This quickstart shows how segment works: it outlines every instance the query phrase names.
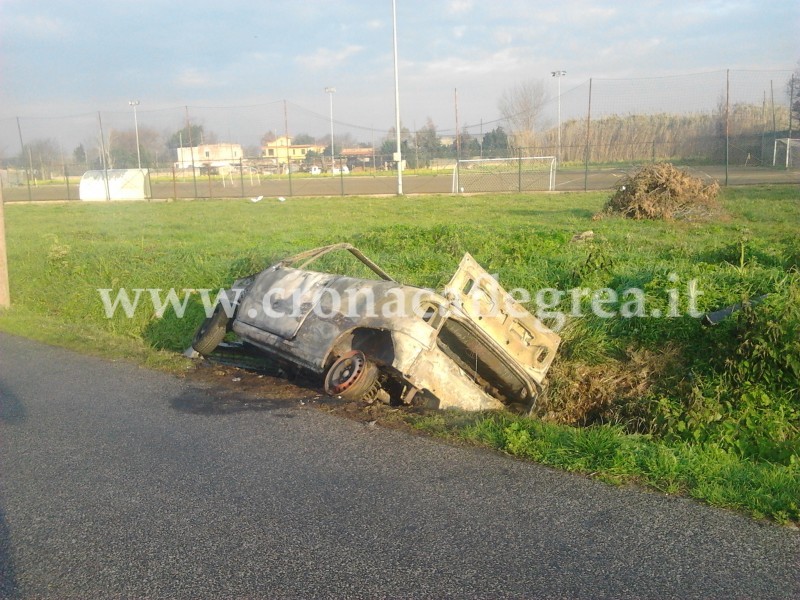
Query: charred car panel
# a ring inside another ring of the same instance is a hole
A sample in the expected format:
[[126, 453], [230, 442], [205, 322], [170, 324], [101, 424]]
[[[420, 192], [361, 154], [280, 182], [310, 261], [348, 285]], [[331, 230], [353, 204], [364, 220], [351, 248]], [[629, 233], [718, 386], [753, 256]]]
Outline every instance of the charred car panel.
[[[192, 346], [200, 354], [210, 354], [228, 331], [270, 356], [324, 376], [326, 392], [351, 399], [390, 400], [407, 403], [420, 399], [434, 407], [473, 410], [499, 409], [511, 405], [531, 407], [540, 391], [561, 339], [515, 301], [468, 253], [442, 294], [396, 282], [369, 258], [348, 243], [311, 250], [284, 260], [259, 273], [237, 281], [227, 294], [229, 307], [218, 306], [213, 315], [199, 327]], [[307, 264], [334, 250], [348, 250], [381, 279], [362, 279], [307, 270]]]

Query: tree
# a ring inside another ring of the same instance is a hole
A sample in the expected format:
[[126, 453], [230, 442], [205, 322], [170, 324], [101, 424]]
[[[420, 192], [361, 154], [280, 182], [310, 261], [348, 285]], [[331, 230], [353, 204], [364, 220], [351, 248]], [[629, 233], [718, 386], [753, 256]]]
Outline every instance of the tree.
[[507, 134], [499, 125], [498, 127], [489, 132], [484, 135], [482, 145], [482, 149], [484, 157], [506, 157], [508, 154], [509, 146]]
[[506, 90], [500, 98], [498, 107], [504, 119], [508, 122], [513, 134], [515, 148], [531, 148], [535, 146], [535, 136], [537, 125], [547, 98], [543, 81], [528, 80]]
[[165, 163], [170, 164], [174, 161], [175, 153], [173, 152], [168, 153], [165, 159], [164, 146], [164, 140], [161, 133], [155, 129], [148, 127], [143, 127], [139, 125], [139, 140], [142, 168], [157, 168]]
[[305, 155], [304, 162], [310, 165], [312, 164], [319, 163], [321, 164], [324, 155], [316, 152], [310, 149]]
[[108, 137], [108, 150], [110, 157], [109, 163], [115, 168], [137, 168], [137, 159], [136, 136], [134, 130], [111, 130]]
[[[388, 131], [386, 136], [384, 139], [380, 148], [380, 153], [391, 156], [397, 149], [395, 127], [391, 127]], [[407, 154], [408, 141], [411, 136], [409, 130], [401, 125], [401, 151], [403, 154]]]
[[466, 159], [480, 155], [480, 144], [476, 138], [469, 133], [468, 129], [464, 127], [459, 135], [460, 155], [462, 159]]
[[800, 60], [798, 60], [797, 66], [791, 77], [787, 82], [786, 87], [787, 96], [790, 100], [790, 104], [793, 124], [793, 130], [795, 123], [800, 125]]
[[85, 166], [88, 164], [87, 157], [84, 145], [82, 143], [73, 150], [73, 158], [76, 164]]
[[167, 140], [166, 145], [168, 149], [175, 149], [179, 147], [184, 147], [197, 146], [201, 144], [209, 144], [216, 143], [217, 138], [215, 134], [205, 132], [203, 125], [193, 124], [190, 126], [185, 126], [181, 129], [177, 131]]
[[138, 168], [140, 157], [142, 168], [151, 168], [157, 165], [160, 149], [163, 157], [163, 147], [160, 134], [152, 128], [139, 127], [139, 145], [137, 153], [136, 131], [132, 129], [128, 130], [111, 130], [108, 141], [109, 163], [116, 168]]
[[422, 161], [427, 164], [430, 159], [438, 157], [441, 151], [441, 142], [438, 136], [436, 125], [429, 116], [424, 127], [417, 131], [416, 138], [416, 144], [422, 156]]
[[59, 143], [55, 140], [51, 138], [36, 139], [24, 145], [22, 152], [18, 155], [17, 164], [25, 169], [32, 168], [34, 177], [48, 179], [55, 173], [63, 175], [61, 153]]
[[292, 139], [293, 144], [298, 145], [314, 145], [316, 142], [315, 138], [306, 133], [300, 133], [295, 136]]
[[[350, 148], [354, 147], [356, 143], [353, 137], [350, 133], [343, 133], [339, 134], [335, 134], [334, 139], [336, 152], [337, 156], [340, 155], [345, 148]], [[325, 144], [325, 149], [324, 154], [329, 157], [331, 153], [331, 138], [329, 134], [318, 139], [320, 144]]]
[[262, 146], [264, 146], [273, 142], [277, 139], [276, 134], [271, 130], [269, 130], [261, 137], [260, 142]]

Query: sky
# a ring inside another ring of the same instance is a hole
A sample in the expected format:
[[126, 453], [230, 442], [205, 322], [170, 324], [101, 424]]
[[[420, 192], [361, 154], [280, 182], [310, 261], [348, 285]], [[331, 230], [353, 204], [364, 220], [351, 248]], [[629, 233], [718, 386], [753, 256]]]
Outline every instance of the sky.
[[[282, 133], [287, 120], [291, 132], [323, 136], [329, 128], [330, 97], [323, 89], [332, 85], [335, 128], [363, 139], [393, 127], [395, 104], [391, 0], [280, 1], [196, 0], [188, 1], [0, 0], [0, 152], [18, 153], [17, 116], [29, 136], [41, 134], [46, 124], [69, 144], [98, 112], [118, 127], [131, 126], [129, 100], [137, 99], [139, 124], [177, 131], [186, 112], [227, 141], [251, 142], [269, 129]], [[666, 2], [643, 0], [541, 2], [532, 0], [396, 0], [401, 118], [405, 127], [420, 128], [430, 119], [441, 131], [454, 130], [457, 104], [459, 124], [490, 129], [499, 121], [498, 101], [503, 92], [527, 80], [540, 80], [555, 107], [558, 81], [549, 75], [555, 70], [567, 71], [561, 80], [564, 118], [583, 109], [588, 81], [658, 78], [663, 83], [652, 87], [651, 96], [690, 96], [703, 87], [703, 79], [678, 78], [673, 89], [671, 77], [714, 73], [714, 96], [726, 69], [774, 73], [781, 87], [800, 59], [800, 0], [673, 0]], [[757, 83], [756, 95], [768, 84]], [[618, 92], [622, 104], [627, 93]]]

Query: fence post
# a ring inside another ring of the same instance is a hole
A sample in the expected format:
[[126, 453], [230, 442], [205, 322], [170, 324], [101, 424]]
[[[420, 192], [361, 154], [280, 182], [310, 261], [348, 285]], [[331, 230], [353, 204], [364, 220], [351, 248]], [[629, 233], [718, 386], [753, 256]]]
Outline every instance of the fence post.
[[241, 196], [243, 199], [244, 195], [244, 188], [243, 167], [243, 157], [240, 157], [240, 165], [239, 163], [240, 171], [240, 182]]
[[726, 72], [726, 94], [725, 117], [725, 186], [728, 186], [729, 174], [729, 137], [730, 113], [729, 109], [730, 93], [730, 72], [729, 68]]
[[186, 127], [188, 131], [190, 147], [190, 152], [192, 172], [194, 189], [194, 198], [197, 199], [198, 197], [197, 178], [196, 172], [194, 150], [194, 146], [191, 125], [189, 117], [188, 106], [189, 105], [185, 106], [186, 122]]
[[518, 160], [518, 192], [522, 193], [522, 158], [523, 152], [522, 148], [517, 149], [519, 153]]
[[[16, 119], [19, 138], [21, 149], [21, 153], [24, 161], [25, 146], [24, 145], [19, 116]], [[32, 174], [32, 169], [30, 173], [26, 170], [26, 180], [27, 184], [28, 198], [29, 202], [32, 201], [32, 196], [31, 185], [30, 181]]]
[[107, 162], [108, 158], [105, 145], [103, 128], [102, 123], [101, 114], [98, 110], [98, 116], [100, 136], [102, 157], [102, 162], [104, 174], [104, 178], [106, 201], [111, 201], [108, 173], [108, 164]]
[[589, 164], [590, 142], [591, 115], [592, 93], [592, 80], [590, 77], [589, 84], [589, 94], [587, 116], [586, 144], [585, 149], [585, 162], [584, 185], [584, 191], [588, 191], [588, 174]]
[[67, 200], [71, 202], [71, 196], [69, 182], [69, 181], [68, 169], [65, 163], [64, 168], [64, 173], [66, 186], [67, 196]]
[[344, 179], [343, 175], [344, 171], [344, 167], [341, 163], [341, 157], [340, 159], [340, 165], [339, 169], [340, 173], [340, 188], [341, 196], [345, 196], [344, 183]]
[[789, 159], [793, 126], [793, 114], [795, 91], [795, 77], [793, 73], [790, 82], [789, 117], [789, 124], [787, 144], [786, 152], [785, 167], [788, 171], [789, 165]]

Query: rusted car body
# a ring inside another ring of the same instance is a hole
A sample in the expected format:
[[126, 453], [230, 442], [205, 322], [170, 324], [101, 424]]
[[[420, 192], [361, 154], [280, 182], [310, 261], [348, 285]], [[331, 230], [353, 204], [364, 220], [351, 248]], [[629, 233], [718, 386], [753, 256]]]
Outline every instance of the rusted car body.
[[[228, 307], [220, 305], [198, 330], [192, 347], [201, 354], [210, 354], [229, 331], [271, 357], [324, 376], [326, 393], [350, 399], [380, 400], [468, 410], [485, 410], [511, 407], [528, 410], [542, 391], [545, 378], [561, 339], [515, 301], [468, 253], [464, 256], [457, 271], [442, 293], [400, 284], [357, 249], [346, 243], [311, 250], [284, 260], [255, 275], [236, 281], [227, 293]], [[335, 251], [350, 251], [380, 279], [365, 279], [308, 270], [308, 264], [326, 254]]]

